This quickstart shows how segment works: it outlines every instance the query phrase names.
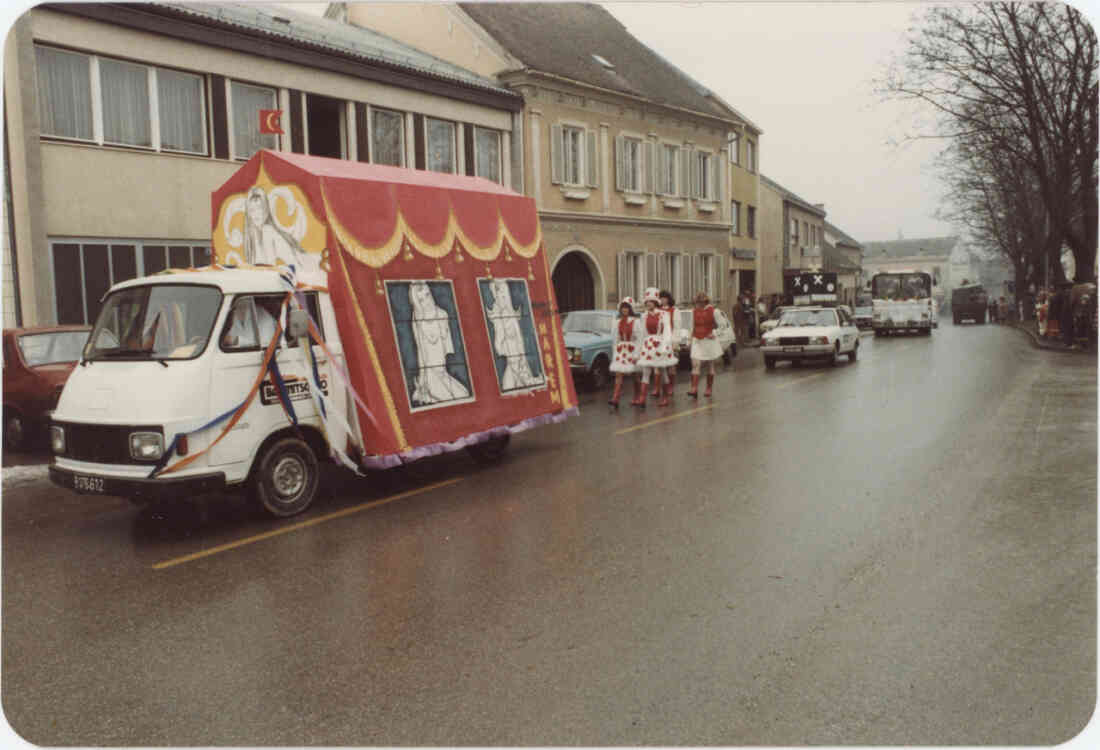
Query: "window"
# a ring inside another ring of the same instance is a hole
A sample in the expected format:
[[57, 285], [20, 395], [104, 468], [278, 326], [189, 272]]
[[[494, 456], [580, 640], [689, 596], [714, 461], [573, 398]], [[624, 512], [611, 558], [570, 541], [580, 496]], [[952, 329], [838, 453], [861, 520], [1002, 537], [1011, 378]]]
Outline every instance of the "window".
[[669, 196], [678, 195], [677, 175], [679, 174], [679, 167], [680, 147], [673, 145], [665, 144], [661, 146], [658, 183], [658, 193]]
[[797, 219], [791, 219], [791, 243], [793, 247], [798, 248], [800, 244], [799, 239], [799, 223]]
[[229, 315], [226, 320], [220, 339], [220, 345], [223, 350], [234, 351], [265, 349], [275, 335], [282, 310], [282, 295], [248, 295], [237, 297], [234, 301]]
[[682, 256], [678, 254], [666, 254], [668, 265], [668, 288], [673, 294], [675, 299], [679, 299], [685, 301], [688, 294], [685, 283], [686, 279], [684, 277]]
[[394, 166], [404, 166], [404, 126], [405, 118], [403, 113], [371, 107], [371, 130], [370, 153], [372, 163]]
[[638, 139], [622, 136], [617, 137], [619, 160], [617, 164], [618, 190], [629, 192], [641, 192], [644, 186], [643, 181], [643, 142]]
[[751, 172], [755, 172], [757, 168], [756, 157], [756, 145], [752, 140], [746, 139], [746, 167]]
[[99, 60], [100, 83], [103, 117], [103, 139], [107, 143], [147, 147], [152, 145], [148, 78], [149, 74], [147, 67], [104, 58]]
[[260, 149], [277, 149], [277, 136], [273, 134], [260, 134], [259, 129], [260, 124], [259, 109], [276, 109], [276, 93], [275, 89], [250, 85], [233, 81], [230, 87], [233, 157], [244, 161], [250, 158]]
[[502, 183], [501, 174], [501, 136], [498, 131], [482, 128], [474, 127], [475, 165], [475, 175], [498, 183]]
[[82, 324], [94, 322], [99, 310], [100, 300], [112, 285], [122, 281], [147, 275], [169, 268], [197, 267], [210, 264], [209, 246], [188, 242], [171, 244], [124, 240], [50, 240], [50, 246], [55, 292], [55, 310], [59, 324]]
[[809, 242], [809, 235], [808, 226], [807, 222], [802, 222], [802, 235], [803, 241]]
[[98, 143], [207, 155], [206, 116], [204, 78], [200, 75], [97, 56], [69, 52], [36, 45], [41, 131], [44, 136], [78, 139]]
[[201, 76], [177, 71], [158, 68], [156, 71], [159, 115], [160, 147], [165, 150], [205, 154], [206, 148], [204, 90], [204, 80]]
[[755, 230], [756, 220], [756, 208], [753, 206], [747, 206], [747, 236], [754, 239], [756, 236]]
[[732, 133], [730, 136], [728, 145], [729, 149], [729, 155], [730, 163], [740, 165], [740, 135], [737, 133]]
[[645, 286], [645, 277], [644, 258], [642, 253], [632, 252], [622, 252], [619, 257], [619, 299], [631, 295], [640, 306]]
[[46, 47], [36, 46], [41, 133], [45, 135], [87, 140], [93, 140], [93, 120], [90, 71], [91, 58], [86, 55], [71, 53]]
[[711, 298], [712, 302], [717, 301], [719, 296], [717, 292], [717, 264], [714, 255], [703, 254], [699, 256], [700, 279], [703, 291]]
[[731, 201], [731, 233], [735, 235], [740, 235], [740, 221], [741, 203], [738, 201]]
[[933, 286], [939, 286], [941, 282], [941, 267], [935, 266], [933, 269]]
[[456, 126], [452, 122], [425, 117], [426, 166], [428, 170], [447, 173], [453, 173], [457, 171], [456, 162]]
[[569, 186], [577, 186], [598, 187], [598, 158], [596, 133], [581, 126], [552, 124], [551, 129], [551, 183]]
[[693, 178], [693, 196], [699, 199], [712, 201], [717, 199], [717, 178], [715, 160], [713, 154], [696, 150], [695, 155], [695, 168]]

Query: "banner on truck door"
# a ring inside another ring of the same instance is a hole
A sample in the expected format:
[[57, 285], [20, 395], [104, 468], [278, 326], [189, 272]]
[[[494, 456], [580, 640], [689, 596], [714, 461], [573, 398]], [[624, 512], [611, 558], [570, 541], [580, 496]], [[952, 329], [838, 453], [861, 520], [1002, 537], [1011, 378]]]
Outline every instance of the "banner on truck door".
[[261, 150], [212, 196], [214, 245], [217, 263], [265, 262], [325, 271], [352, 384], [376, 419], [359, 418], [367, 451], [377, 457], [415, 458], [544, 421], [556, 421], [576, 409], [577, 402], [534, 201], [488, 180]]

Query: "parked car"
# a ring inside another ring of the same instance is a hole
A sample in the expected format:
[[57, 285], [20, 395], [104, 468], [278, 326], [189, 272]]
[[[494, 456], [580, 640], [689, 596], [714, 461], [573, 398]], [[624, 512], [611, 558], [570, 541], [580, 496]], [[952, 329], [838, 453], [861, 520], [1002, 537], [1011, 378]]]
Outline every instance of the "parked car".
[[65, 383], [79, 360], [91, 329], [87, 326], [54, 326], [47, 327], [4, 329], [2, 346], [3, 360], [3, 440], [5, 448], [12, 451], [21, 451], [46, 423], [48, 414], [56, 405]]
[[849, 361], [854, 362], [858, 358], [859, 333], [845, 309], [816, 306], [800, 306], [785, 312], [776, 328], [763, 338], [761, 348], [766, 368], [772, 369], [778, 361], [789, 360], [794, 365], [810, 359], [825, 360], [835, 367], [841, 354], [847, 354]]
[[[693, 319], [693, 309], [677, 309], [675, 313], [675, 323], [673, 333], [673, 346], [678, 355], [681, 365], [690, 363], [691, 335], [694, 324]], [[716, 335], [723, 351], [723, 362], [728, 365], [732, 357], [736, 356], [737, 348], [735, 332], [731, 324], [722, 311], [715, 308], [715, 318], [717, 325]]]
[[571, 371], [575, 377], [585, 379], [593, 389], [602, 390], [610, 380], [610, 367], [614, 337], [614, 327], [618, 313], [614, 310], [579, 310], [567, 312], [563, 320], [563, 330]]

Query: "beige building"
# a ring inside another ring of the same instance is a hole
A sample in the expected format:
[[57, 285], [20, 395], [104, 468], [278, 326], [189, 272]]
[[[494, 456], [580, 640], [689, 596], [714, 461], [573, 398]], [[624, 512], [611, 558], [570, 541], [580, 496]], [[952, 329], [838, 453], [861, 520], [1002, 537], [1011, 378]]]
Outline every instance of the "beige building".
[[783, 292], [783, 277], [796, 274], [801, 270], [824, 269], [825, 213], [824, 204], [812, 204], [762, 174], [760, 178], [765, 214], [762, 221], [766, 222], [762, 243], [762, 254], [768, 257], [762, 263], [767, 285], [778, 282], [776, 288], [761, 287], [761, 293]]
[[[10, 222], [5, 222], [3, 273], [15, 282], [3, 292], [5, 326], [93, 321], [103, 293], [115, 282], [161, 270], [207, 262], [211, 235], [210, 196], [250, 155], [263, 148], [480, 176], [513, 185], [522, 98], [496, 82], [370, 31], [280, 8], [225, 4], [70, 4], [40, 6], [22, 15], [8, 35], [4, 63], [6, 180], [10, 185]], [[260, 134], [259, 110], [281, 109], [284, 135]]]
[[[746, 236], [750, 221], [756, 234], [756, 168], [760, 131], [720, 99], [633, 37], [614, 17], [600, 6], [562, 3], [387, 4], [331, 3], [327, 15], [379, 31], [496, 80], [523, 95], [522, 162], [514, 166], [524, 192], [534, 198], [540, 213], [558, 301], [563, 310], [612, 307], [625, 295], [639, 299], [648, 285], [670, 290], [681, 304], [701, 289], [727, 308], [740, 277], [728, 273], [733, 268], [755, 271], [756, 258], [734, 258], [733, 250], [756, 252], [758, 239]], [[740, 202], [739, 235], [731, 235], [731, 195]], [[728, 147], [732, 132], [739, 135], [738, 163], [732, 163]]]
[[836, 272], [840, 290], [839, 301], [854, 307], [856, 297], [863, 287], [862, 268], [862, 245], [834, 225], [826, 221], [824, 227], [823, 270]]

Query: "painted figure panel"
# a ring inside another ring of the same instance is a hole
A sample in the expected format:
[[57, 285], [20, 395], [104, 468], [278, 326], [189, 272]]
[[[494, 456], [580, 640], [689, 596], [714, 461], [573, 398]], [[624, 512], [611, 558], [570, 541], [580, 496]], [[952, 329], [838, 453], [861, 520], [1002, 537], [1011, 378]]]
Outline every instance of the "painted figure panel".
[[526, 280], [520, 279], [483, 279], [478, 280], [483, 310], [494, 355], [495, 367], [499, 386], [502, 393], [525, 391], [543, 387], [546, 381], [539, 351]]

